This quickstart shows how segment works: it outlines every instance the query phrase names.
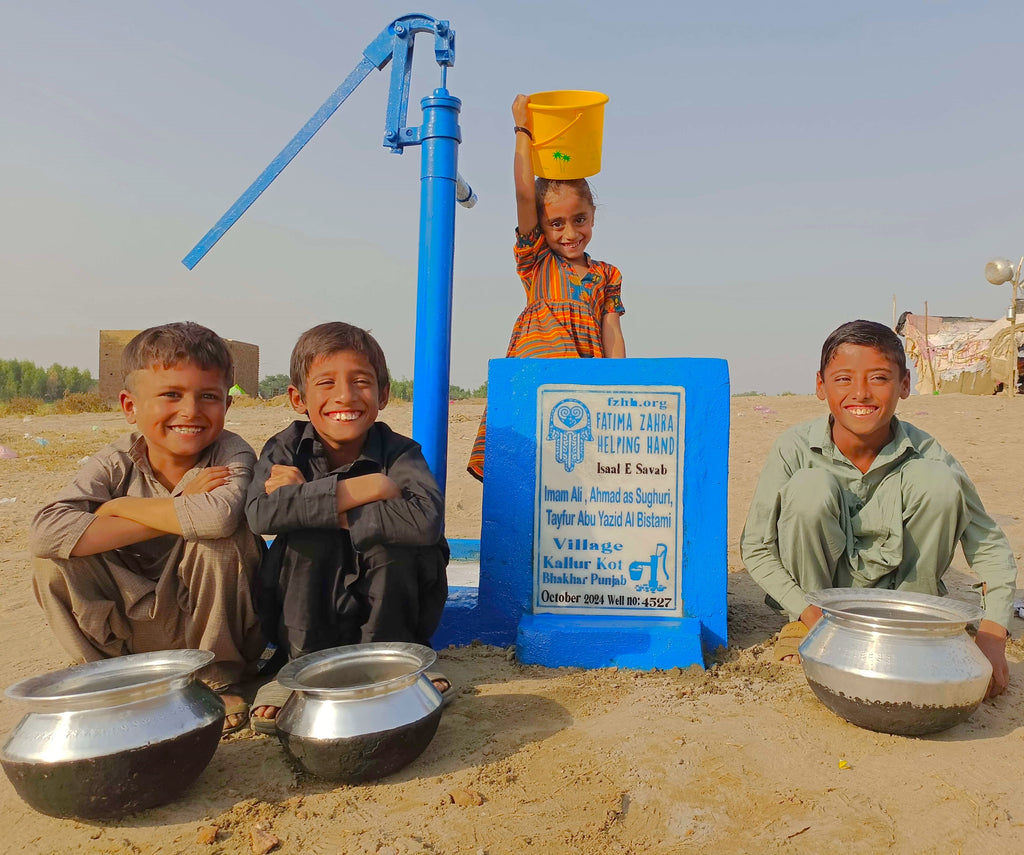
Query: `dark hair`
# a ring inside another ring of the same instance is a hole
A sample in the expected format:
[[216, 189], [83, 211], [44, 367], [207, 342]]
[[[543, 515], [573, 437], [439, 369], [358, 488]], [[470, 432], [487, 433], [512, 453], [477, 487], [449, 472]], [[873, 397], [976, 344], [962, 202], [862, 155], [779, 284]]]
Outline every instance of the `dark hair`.
[[898, 367], [901, 379], [908, 371], [905, 351], [901, 341], [892, 329], [881, 323], [859, 319], [842, 324], [827, 337], [822, 348], [819, 372], [823, 375], [827, 366], [841, 345], [848, 344], [872, 347], [878, 350]]
[[148, 328], [135, 336], [122, 351], [121, 364], [124, 384], [129, 386], [131, 375], [137, 371], [156, 367], [171, 368], [187, 362], [206, 370], [219, 369], [223, 374], [225, 389], [233, 385], [234, 365], [230, 349], [226, 341], [210, 329], [193, 322], [175, 322]]
[[290, 382], [304, 396], [307, 377], [312, 366], [317, 359], [342, 351], [353, 351], [366, 357], [376, 374], [379, 390], [383, 391], [389, 387], [389, 374], [384, 353], [376, 340], [367, 330], [342, 322], [327, 322], [309, 329], [300, 336], [293, 349], [290, 361]]
[[544, 205], [548, 196], [561, 190], [571, 190], [575, 192], [594, 209], [596, 205], [592, 189], [586, 179], [550, 179], [537, 177], [535, 181], [535, 196], [538, 214], [538, 218], [542, 220], [544, 213]]

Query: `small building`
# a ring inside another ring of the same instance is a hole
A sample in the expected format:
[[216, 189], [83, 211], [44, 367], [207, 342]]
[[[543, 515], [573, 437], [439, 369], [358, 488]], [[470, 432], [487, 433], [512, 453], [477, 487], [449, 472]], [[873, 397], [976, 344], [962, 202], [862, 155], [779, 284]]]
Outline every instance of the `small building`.
[[[121, 358], [124, 347], [142, 330], [100, 330], [99, 335], [99, 395], [106, 401], [116, 401], [123, 386], [123, 380], [121, 372]], [[259, 347], [254, 344], [227, 339], [234, 363], [234, 371], [233, 384], [239, 386], [249, 395], [257, 396], [259, 386]]]

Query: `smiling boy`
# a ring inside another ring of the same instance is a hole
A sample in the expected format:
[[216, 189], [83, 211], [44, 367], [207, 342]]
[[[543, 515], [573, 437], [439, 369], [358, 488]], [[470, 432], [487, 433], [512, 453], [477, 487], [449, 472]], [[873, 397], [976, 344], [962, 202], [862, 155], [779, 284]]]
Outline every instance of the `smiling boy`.
[[[368, 332], [345, 323], [333, 322], [316, 326], [301, 335], [291, 355], [289, 398], [294, 411], [309, 418], [296, 421], [265, 443], [245, 505], [252, 530], [276, 536], [259, 572], [257, 598], [265, 633], [292, 658], [335, 646], [377, 641], [411, 642], [426, 645], [437, 627], [447, 595], [448, 546], [443, 534], [444, 498], [415, 441], [398, 434], [376, 418], [389, 400], [390, 385], [386, 360], [378, 343]], [[288, 695], [272, 682], [258, 692], [253, 708], [252, 727], [259, 732], [273, 732], [275, 714]], [[451, 686], [445, 677], [435, 674], [434, 682], [442, 692]]]
[[910, 395], [910, 379], [902, 344], [891, 328], [859, 319], [840, 326], [825, 341], [816, 380], [817, 397], [827, 402], [830, 415], [789, 429], [776, 442], [761, 473], [741, 538], [741, 553], [748, 572], [767, 593], [766, 601], [788, 613], [792, 622], [783, 627], [774, 652], [778, 661], [799, 662], [798, 644], [822, 614], [806, 600], [805, 593], [832, 587], [877, 587], [937, 595], [946, 594], [941, 578], [949, 566], [958, 542], [981, 583], [985, 615], [975, 640], [994, 668], [988, 696], [999, 694], [1009, 684], [1005, 648], [1016, 578], [1015, 558], [1003, 533], [985, 511], [975, 487], [959, 463], [928, 434], [894, 417], [898, 402]]
[[78, 662], [166, 649], [195, 648], [211, 650], [216, 658], [199, 676], [223, 696], [226, 706], [226, 733], [245, 725], [248, 709], [234, 686], [259, 658], [264, 645], [249, 588], [263, 547], [242, 521], [244, 499], [256, 458], [246, 441], [223, 429], [234, 365], [226, 342], [212, 331], [195, 323], [172, 323], [144, 330], [127, 345], [121, 359], [125, 386], [119, 395], [122, 412], [136, 431], [89, 457], [69, 486], [35, 515], [31, 533], [36, 597], [61, 645]]

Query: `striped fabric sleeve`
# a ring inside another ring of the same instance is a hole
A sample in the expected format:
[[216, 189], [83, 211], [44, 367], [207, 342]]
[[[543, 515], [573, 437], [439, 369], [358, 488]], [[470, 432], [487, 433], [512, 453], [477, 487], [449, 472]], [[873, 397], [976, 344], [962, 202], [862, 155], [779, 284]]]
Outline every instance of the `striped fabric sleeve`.
[[530, 234], [523, 235], [516, 231], [517, 238], [514, 251], [518, 276], [524, 280], [530, 278], [538, 267], [550, 253], [545, 251], [548, 247], [539, 224]]
[[621, 289], [622, 281], [621, 272], [615, 267], [611, 265], [606, 265], [608, 279], [602, 304], [602, 314], [606, 314], [615, 313], [621, 315], [625, 314], [625, 309], [621, 299]]

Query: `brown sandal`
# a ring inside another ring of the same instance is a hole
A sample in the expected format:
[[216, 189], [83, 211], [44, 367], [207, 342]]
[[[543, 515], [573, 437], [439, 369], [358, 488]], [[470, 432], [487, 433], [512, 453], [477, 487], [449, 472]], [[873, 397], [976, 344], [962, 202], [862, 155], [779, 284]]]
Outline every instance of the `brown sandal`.
[[790, 664], [798, 664], [800, 660], [799, 649], [801, 643], [808, 633], [808, 627], [802, 622], [798, 620], [785, 624], [780, 631], [773, 652], [773, 661], [782, 662], [788, 657], [797, 656], [797, 662]]

